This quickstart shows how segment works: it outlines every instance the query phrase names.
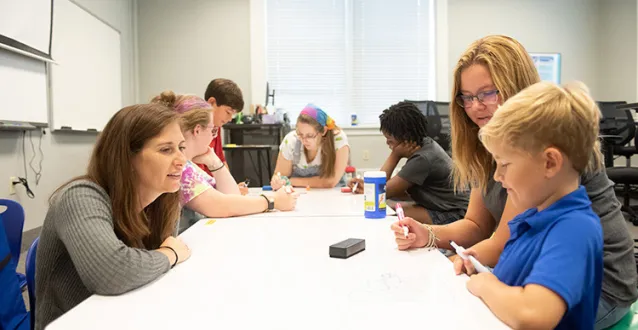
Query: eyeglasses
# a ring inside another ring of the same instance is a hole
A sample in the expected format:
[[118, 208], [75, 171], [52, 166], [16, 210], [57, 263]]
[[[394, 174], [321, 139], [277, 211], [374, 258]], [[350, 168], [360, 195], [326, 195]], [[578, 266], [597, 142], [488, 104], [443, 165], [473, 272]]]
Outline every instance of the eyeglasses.
[[318, 134], [310, 135], [311, 134], [303, 136], [301, 133], [297, 131], [296, 133], [298, 138], [303, 141], [306, 140], [311, 140], [316, 138]]
[[476, 98], [478, 102], [479, 102], [485, 105], [492, 105], [497, 104], [499, 100], [498, 95], [501, 92], [498, 90], [487, 91], [481, 92], [476, 95], [466, 95], [460, 94], [456, 96], [455, 100], [458, 105], [464, 108], [471, 108], [473, 105], [473, 100]]

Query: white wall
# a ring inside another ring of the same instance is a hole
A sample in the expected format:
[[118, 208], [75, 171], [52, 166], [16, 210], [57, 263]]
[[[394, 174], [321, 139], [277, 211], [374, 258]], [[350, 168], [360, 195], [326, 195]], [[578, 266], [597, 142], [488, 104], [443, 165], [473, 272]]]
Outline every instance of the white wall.
[[599, 17], [598, 70], [599, 83], [598, 88], [599, 100], [612, 101], [627, 101], [631, 103], [638, 101], [637, 88], [637, 41], [638, 36], [637, 29], [637, 0], [609, 0], [600, 3]]
[[185, 1], [163, 0], [138, 0], [138, 23], [140, 100], [145, 101], [167, 89], [180, 93], [196, 94], [203, 97], [207, 84], [214, 78], [227, 78], [236, 82], [242, 90], [245, 98], [246, 104], [250, 104], [251, 95], [250, 62], [249, 0], [191, 0]]
[[576, 79], [585, 82], [590, 88], [595, 97], [599, 91], [599, 80], [597, 74], [598, 10], [599, 0], [448, 0], [448, 7], [450, 75], [463, 51], [475, 40], [490, 34], [503, 34], [511, 36], [521, 42], [529, 52], [557, 52], [562, 54], [562, 82]]
[[[25, 231], [41, 226], [48, 208], [48, 197], [57, 187], [73, 177], [83, 174], [94, 143], [96, 139], [95, 135], [49, 133], [48, 129], [42, 140], [42, 148], [44, 155], [41, 182], [36, 186], [33, 172], [29, 167], [28, 163], [32, 156], [31, 146], [27, 135], [26, 146], [27, 168], [30, 185], [36, 196], [33, 200], [27, 197], [22, 187], [17, 187], [17, 194], [10, 196], [8, 189], [9, 176], [24, 176], [21, 133], [17, 132], [0, 132], [0, 194], [0, 198], [8, 198], [18, 200], [25, 209], [26, 214]], [[135, 77], [133, 13], [133, 0], [74, 0], [79, 4], [97, 16], [103, 19], [121, 32], [123, 73], [122, 92], [123, 100], [125, 104], [135, 103]], [[34, 132], [33, 141], [37, 152], [40, 133]]]

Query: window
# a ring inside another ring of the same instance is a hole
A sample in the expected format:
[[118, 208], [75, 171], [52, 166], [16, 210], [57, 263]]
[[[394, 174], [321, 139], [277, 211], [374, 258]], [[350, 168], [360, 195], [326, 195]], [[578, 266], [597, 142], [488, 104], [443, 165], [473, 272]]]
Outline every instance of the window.
[[434, 0], [399, 0], [391, 3], [386, 0], [266, 0], [266, 19], [267, 79], [276, 93], [276, 105], [289, 112], [294, 120], [305, 104], [314, 103], [322, 108], [337, 121], [337, 125], [349, 126], [351, 113], [357, 113], [360, 124], [378, 124], [378, 117], [382, 110], [393, 104], [405, 99], [422, 100], [434, 99], [435, 92], [434, 51]]

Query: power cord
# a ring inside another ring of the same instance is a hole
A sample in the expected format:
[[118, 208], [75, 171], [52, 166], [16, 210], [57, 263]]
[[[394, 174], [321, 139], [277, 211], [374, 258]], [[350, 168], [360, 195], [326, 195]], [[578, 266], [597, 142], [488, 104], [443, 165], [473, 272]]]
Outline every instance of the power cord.
[[39, 151], [40, 155], [40, 158], [37, 171], [34, 167], [33, 162], [36, 158], [37, 157], [34, 142], [33, 144], [32, 133], [33, 132], [29, 131], [29, 135], [32, 152], [33, 154], [31, 160], [30, 159], [29, 164], [30, 168], [34, 171], [35, 177], [36, 186], [39, 185], [39, 182], [41, 178], [42, 166], [44, 155], [43, 156], [42, 145], [42, 139], [45, 132], [46, 131], [42, 130], [42, 134], [40, 136], [38, 146]]
[[26, 149], [25, 145], [26, 135], [26, 131], [23, 131], [22, 138], [22, 151], [23, 161], [24, 177], [18, 177], [18, 181], [14, 181], [12, 182], [13, 186], [20, 184], [24, 186], [26, 191], [27, 196], [32, 199], [34, 199], [35, 195], [31, 189], [30, 189], [28, 181], [28, 176], [26, 156]]
[[29, 198], [34, 199], [35, 196], [32, 190], [30, 188], [27, 179], [22, 177], [18, 177], [18, 181], [15, 181], [11, 184], [13, 184], [13, 186], [21, 184], [22, 185], [25, 187], [26, 193]]

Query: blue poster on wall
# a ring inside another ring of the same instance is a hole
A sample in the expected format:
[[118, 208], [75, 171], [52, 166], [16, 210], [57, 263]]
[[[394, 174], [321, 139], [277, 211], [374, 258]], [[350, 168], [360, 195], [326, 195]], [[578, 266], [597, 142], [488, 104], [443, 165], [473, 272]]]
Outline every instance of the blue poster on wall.
[[553, 82], [560, 85], [561, 73], [561, 57], [559, 53], [529, 53], [539, 73], [541, 80]]

